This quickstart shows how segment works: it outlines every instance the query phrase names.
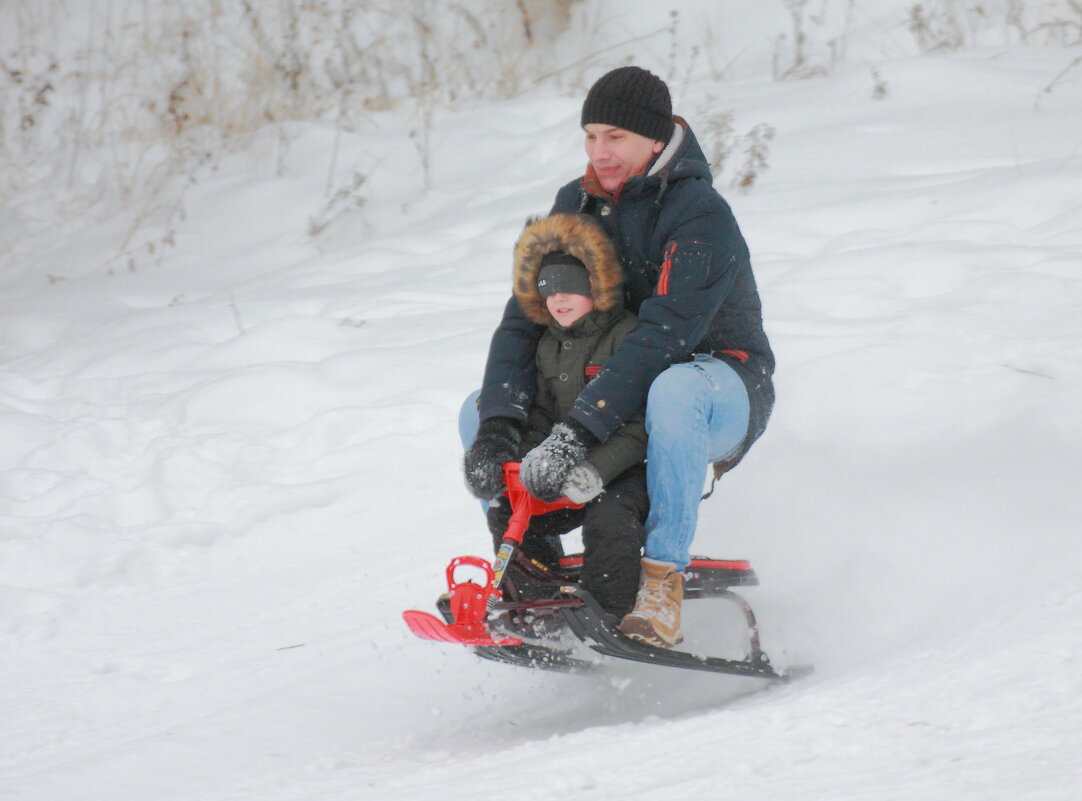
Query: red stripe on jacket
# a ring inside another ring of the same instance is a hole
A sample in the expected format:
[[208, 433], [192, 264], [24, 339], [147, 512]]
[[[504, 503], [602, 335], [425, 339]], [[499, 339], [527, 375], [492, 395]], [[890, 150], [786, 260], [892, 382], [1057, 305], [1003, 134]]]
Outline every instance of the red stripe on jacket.
[[672, 263], [676, 248], [675, 242], [670, 246], [665, 255], [656, 289], [656, 294], [660, 296], [668, 294], [668, 286]]

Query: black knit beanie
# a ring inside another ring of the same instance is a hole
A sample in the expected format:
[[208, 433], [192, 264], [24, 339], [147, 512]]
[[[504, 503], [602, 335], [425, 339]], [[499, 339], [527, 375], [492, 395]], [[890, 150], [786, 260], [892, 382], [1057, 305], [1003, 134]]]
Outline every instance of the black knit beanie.
[[571, 293], [592, 297], [588, 271], [582, 261], [571, 255], [562, 251], [554, 251], [544, 256], [541, 262], [538, 277], [538, 291], [542, 299], [547, 299], [550, 295], [558, 293]]
[[657, 141], [668, 142], [673, 132], [674, 126], [670, 94], [663, 80], [646, 70], [632, 65], [612, 70], [597, 80], [589, 91], [582, 109], [581, 124], [599, 123], [625, 129]]

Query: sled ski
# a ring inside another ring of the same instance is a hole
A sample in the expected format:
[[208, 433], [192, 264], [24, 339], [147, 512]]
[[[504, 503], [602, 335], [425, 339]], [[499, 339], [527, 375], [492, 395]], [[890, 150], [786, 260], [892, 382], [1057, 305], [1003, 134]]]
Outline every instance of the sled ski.
[[786, 677], [774, 670], [767, 655], [759, 648], [757, 630], [754, 635], [755, 643], [748, 657], [742, 660], [737, 660], [696, 654], [675, 649], [657, 647], [632, 640], [621, 634], [586, 591], [579, 589], [575, 591], [583, 601], [583, 605], [564, 613], [569, 627], [579, 639], [589, 643], [592, 649], [604, 655], [656, 665], [761, 678], [780, 679]]
[[[652, 646], [626, 638], [617, 628], [618, 620], [607, 614], [578, 582], [582, 564], [581, 554], [562, 558], [556, 566], [543, 565], [524, 556], [518, 548], [532, 515], [575, 506], [565, 498], [549, 505], [529, 495], [520, 483], [517, 463], [505, 464], [505, 480], [513, 514], [494, 563], [476, 556], [455, 557], [445, 570], [448, 589], [437, 601], [438, 616], [414, 609], [402, 614], [411, 631], [422, 639], [466, 645], [480, 658], [514, 665], [563, 672], [579, 672], [597, 669], [607, 657], [661, 666], [783, 681], [808, 671], [807, 667], [778, 672], [761, 646], [757, 621], [749, 603], [731, 588], [758, 585], [758, 580], [748, 561], [694, 557], [685, 573], [684, 602], [699, 599], [723, 599], [740, 607], [746, 624], [747, 650], [743, 659], [732, 659]], [[481, 582], [458, 580], [461, 567], [481, 570]]]

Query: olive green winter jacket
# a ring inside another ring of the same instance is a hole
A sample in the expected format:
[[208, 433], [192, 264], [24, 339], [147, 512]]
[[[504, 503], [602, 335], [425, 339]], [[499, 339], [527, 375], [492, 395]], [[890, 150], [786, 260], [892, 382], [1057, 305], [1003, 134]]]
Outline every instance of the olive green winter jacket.
[[[604, 361], [611, 356], [620, 340], [638, 326], [637, 317], [621, 308], [617, 311], [592, 312], [566, 329], [553, 321], [538, 343], [536, 361], [539, 385], [537, 394], [528, 414], [524, 440], [525, 452], [540, 443], [548, 434], [553, 424], [565, 420], [581, 390], [599, 372]], [[635, 464], [643, 462], [646, 454], [646, 433], [641, 412], [631, 419], [607, 440], [587, 454], [587, 460], [596, 467], [605, 484]]]
[[[638, 326], [637, 318], [624, 308], [621, 267], [608, 237], [596, 222], [586, 215], [558, 214], [529, 223], [515, 249], [514, 291], [523, 312], [533, 321], [547, 326], [536, 347], [537, 391], [528, 411], [520, 457], [547, 437], [554, 424], [565, 420], [582, 390], [601, 370], [602, 365], [614, 353], [619, 342]], [[557, 249], [566, 252], [583, 261], [589, 273], [594, 310], [566, 329], [553, 320], [537, 288], [541, 259]], [[629, 468], [645, 461], [647, 437], [641, 409], [603, 443], [587, 453], [587, 461], [594, 465], [606, 484]]]

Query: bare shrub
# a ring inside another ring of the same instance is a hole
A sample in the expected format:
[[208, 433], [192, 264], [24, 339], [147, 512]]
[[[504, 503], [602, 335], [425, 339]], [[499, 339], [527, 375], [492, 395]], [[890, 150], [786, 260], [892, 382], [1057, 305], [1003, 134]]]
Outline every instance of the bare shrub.
[[[17, 0], [0, 6], [0, 176], [0, 204], [13, 195], [64, 175], [67, 187], [41, 219], [68, 217], [64, 204], [103, 219], [122, 211], [132, 219], [113, 261], [134, 268], [151, 256], [158, 260], [174, 240], [187, 189], [232, 148], [242, 146], [250, 134], [272, 127], [277, 136], [279, 173], [290, 146], [290, 122], [325, 120], [346, 132], [369, 126], [372, 115], [401, 106], [414, 112], [413, 137], [426, 186], [430, 184], [432, 122], [437, 110], [471, 100], [506, 98], [528, 87], [543, 54], [529, 44], [555, 36], [568, 22], [572, 0], [523, 0], [515, 5], [498, 0], [444, 3], [431, 0], [283, 0], [276, 2], [193, 0], [183, 3], [87, 4], [74, 0]], [[313, 231], [345, 207], [357, 208], [361, 182], [347, 165], [345, 182], [328, 179], [326, 205], [313, 217]]]
[[775, 134], [775, 129], [764, 123], [760, 123], [752, 128], [743, 138], [745, 159], [732, 182], [733, 186], [743, 192], [748, 192], [758, 180], [761, 174], [768, 168], [769, 144], [773, 139]]
[[915, 37], [922, 52], [931, 52], [960, 49], [965, 43], [965, 34], [958, 17], [950, 4], [939, 4], [929, 7], [917, 3], [909, 10], [908, 29]]
[[930, 53], [993, 45], [999, 46], [1017, 44], [1071, 46], [1082, 43], [1082, 2], [1078, 0], [975, 0], [927, 0], [909, 7], [907, 26], [922, 52]]
[[[775, 80], [805, 79], [828, 74], [838, 64], [844, 61], [848, 34], [856, 0], [838, 0], [834, 3], [824, 0], [813, 9], [809, 0], [781, 0], [789, 15], [790, 29], [788, 34], [779, 34], [776, 39], [772, 59], [772, 72]], [[828, 14], [828, 6], [836, 6]]]
[[875, 67], [871, 67], [870, 72], [873, 82], [873, 87], [871, 93], [871, 97], [875, 100], [882, 100], [888, 95], [888, 86], [886, 82], [882, 77], [880, 71]]
[[728, 158], [739, 141], [739, 137], [735, 133], [732, 110], [701, 114], [696, 123], [696, 131], [697, 137], [710, 165], [712, 174], [717, 178], [723, 173]]
[[[721, 180], [734, 153], [741, 151], [744, 157], [742, 163], [732, 174], [729, 185], [741, 192], [749, 192], [764, 171], [768, 169], [769, 145], [775, 135], [775, 129], [769, 124], [759, 123], [742, 135], [738, 134], [732, 110], [706, 112], [699, 115], [696, 128], [698, 140], [708, 160], [714, 180]], [[708, 106], [714, 106], [715, 98], [709, 97]]]
[[362, 208], [367, 201], [361, 190], [367, 179], [366, 174], [354, 169], [350, 174], [348, 184], [338, 187], [327, 199], [325, 204], [318, 213], [309, 219], [308, 235], [315, 238], [337, 219], [349, 211]]
[[1051, 44], [1065, 46], [1074, 46], [1082, 44], [1082, 2], [1078, 0], [1064, 0], [1063, 6], [1045, 18], [1029, 19], [1025, 16], [1026, 7], [1023, 0], [1011, 0], [1008, 15], [1008, 22], [1019, 30], [1022, 43], [1027, 43], [1035, 39], [1041, 44]]

